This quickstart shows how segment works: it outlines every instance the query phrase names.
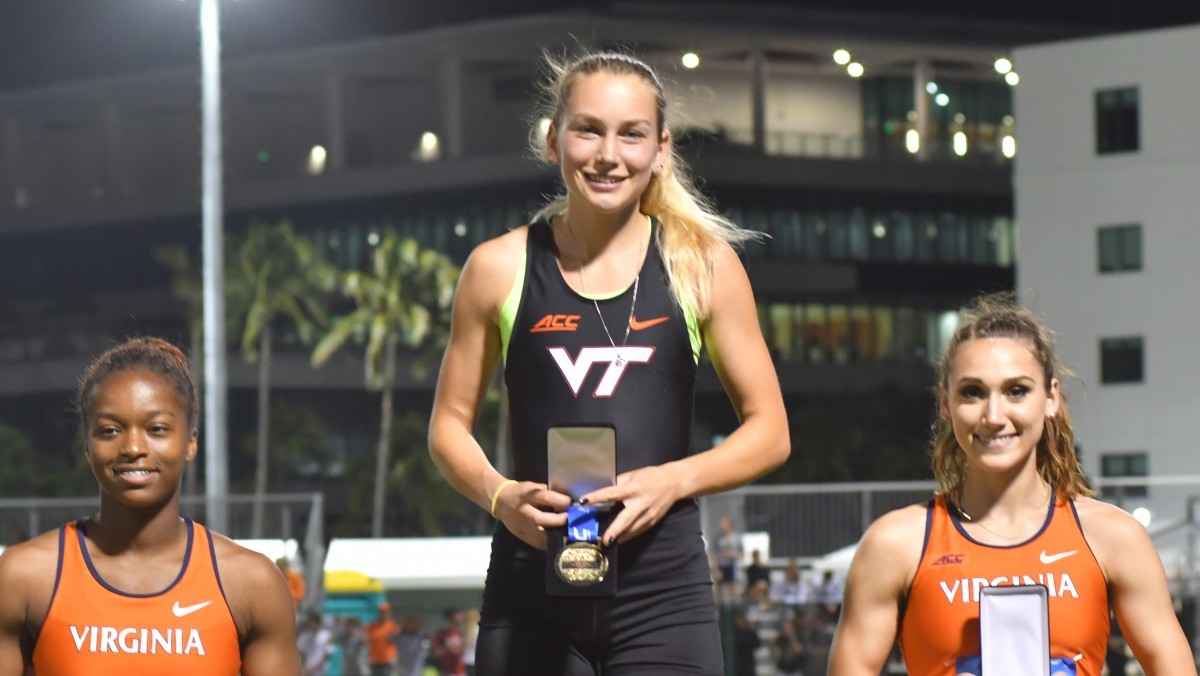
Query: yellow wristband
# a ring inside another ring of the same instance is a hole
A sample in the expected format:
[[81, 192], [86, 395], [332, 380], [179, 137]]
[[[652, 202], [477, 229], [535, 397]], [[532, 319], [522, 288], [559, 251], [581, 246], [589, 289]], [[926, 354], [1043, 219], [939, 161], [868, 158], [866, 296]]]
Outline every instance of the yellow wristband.
[[491, 500], [490, 514], [495, 519], [498, 500], [502, 492], [511, 485], [518, 483], [518, 481], [514, 479], [508, 479], [500, 484], [495, 491]]

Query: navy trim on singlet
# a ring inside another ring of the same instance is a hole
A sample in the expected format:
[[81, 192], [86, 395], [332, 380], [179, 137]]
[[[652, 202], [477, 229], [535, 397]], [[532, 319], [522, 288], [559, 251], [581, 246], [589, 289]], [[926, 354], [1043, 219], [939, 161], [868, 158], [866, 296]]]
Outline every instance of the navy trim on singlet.
[[1081, 522], [1074, 499], [1069, 499], [1068, 503], [1071, 509], [1076, 525], [1088, 551], [1096, 565], [1107, 585], [1109, 581], [1104, 567], [1100, 564], [1099, 559], [1096, 555], [1088, 539]]
[[1042, 525], [1038, 531], [1026, 540], [1012, 545], [998, 545], [980, 542], [968, 534], [962, 525], [956, 513], [958, 509], [951, 509], [950, 498], [946, 497], [947, 512], [953, 525], [960, 534], [969, 541], [977, 545], [994, 549], [1012, 549], [1025, 546], [1037, 539], [1047, 530], [1054, 517], [1057, 500], [1057, 494], [1053, 488], [1047, 515]]
[[117, 589], [105, 581], [99, 574], [94, 565], [86, 546], [83, 518], [76, 522], [77, 537], [84, 561], [93, 579], [104, 588], [115, 594], [132, 598], [150, 598], [164, 595], [176, 586], [182, 580], [188, 569], [193, 543], [194, 526], [190, 519], [183, 517], [187, 530], [187, 542], [180, 571], [176, 578], [163, 589], [157, 592], [142, 594], [137, 594]]
[[921, 552], [918, 561], [918, 565], [923, 560], [928, 548], [931, 535], [934, 510], [936, 506], [936, 497], [927, 502], [926, 521]]

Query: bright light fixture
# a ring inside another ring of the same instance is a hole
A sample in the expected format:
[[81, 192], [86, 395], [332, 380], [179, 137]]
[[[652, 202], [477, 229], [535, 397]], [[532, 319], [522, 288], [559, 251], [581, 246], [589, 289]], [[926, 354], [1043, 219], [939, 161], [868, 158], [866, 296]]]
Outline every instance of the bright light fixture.
[[1009, 71], [1005, 76], [1005, 81], [1011, 86], [1015, 86], [1020, 82], [1020, 78], [1016, 71]]
[[308, 172], [312, 175], [318, 175], [324, 172], [326, 166], [327, 156], [327, 152], [326, 148], [320, 145], [315, 145], [311, 148], [308, 160]]
[[688, 69], [694, 69], [698, 67], [700, 63], [700, 59], [699, 55], [693, 52], [687, 52], [681, 56], [681, 62], [684, 67]]
[[961, 157], [967, 155], [968, 145], [968, 140], [966, 134], [960, 130], [953, 135], [953, 150], [955, 154]]
[[844, 49], [838, 49], [833, 54], [833, 60], [839, 65], [846, 65], [850, 63], [851, 57], [850, 53]]
[[911, 154], [915, 154], [919, 152], [920, 146], [920, 136], [918, 131], [914, 129], [911, 129], [906, 132], [905, 139], [905, 146], [907, 151]]
[[925, 88], [927, 92], [932, 95], [938, 93], [938, 84], [934, 81], [930, 81], [926, 84]]
[[538, 120], [538, 126], [540, 134], [544, 137], [549, 131], [549, 129], [552, 123], [551, 119], [548, 117], [543, 117]]
[[940, 106], [944, 107], [948, 105], [950, 98], [946, 93], [942, 92], [935, 95], [935, 103]]
[[995, 70], [1000, 74], [1008, 74], [1012, 69], [1012, 64], [1009, 59], [1002, 57], [995, 60], [994, 65]]
[[1001, 151], [1004, 157], [1010, 159], [1014, 158], [1017, 150], [1015, 137], [1011, 135], [1006, 135], [1001, 138]]
[[430, 161], [438, 159], [440, 155], [440, 142], [438, 137], [434, 132], [425, 131], [421, 136], [417, 156], [420, 161]]
[[1131, 512], [1132, 516], [1145, 527], [1148, 527], [1152, 519], [1152, 511], [1145, 507], [1138, 507]]
[[859, 62], [853, 62], [847, 65], [847, 71], [850, 76], [854, 78], [857, 78], [862, 76], [864, 72], [864, 68]]

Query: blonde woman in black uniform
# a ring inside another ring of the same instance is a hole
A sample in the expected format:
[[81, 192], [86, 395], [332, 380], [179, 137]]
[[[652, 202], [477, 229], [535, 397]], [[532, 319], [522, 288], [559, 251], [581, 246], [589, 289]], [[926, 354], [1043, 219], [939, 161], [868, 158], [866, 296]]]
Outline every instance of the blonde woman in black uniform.
[[[430, 428], [430, 450], [435, 461], [453, 486], [498, 518], [476, 649], [480, 676], [544, 674], [722, 674], [723, 668], [710, 575], [695, 497], [746, 484], [784, 462], [790, 450], [785, 411], [773, 366], [762, 336], [748, 278], [732, 246], [750, 235], [714, 212], [695, 191], [674, 154], [666, 124], [666, 96], [657, 74], [644, 62], [622, 53], [597, 53], [565, 63], [551, 61], [545, 115], [552, 121], [547, 132], [532, 134], [542, 158], [560, 167], [567, 194], [541, 211], [531, 223], [478, 246], [466, 264], [456, 297], [450, 341], [442, 365]], [[580, 503], [618, 503], [623, 507], [601, 535], [601, 546], [619, 542], [617, 592], [607, 599], [558, 597], [544, 593], [545, 528], [563, 528], [571, 498], [547, 487], [546, 436], [551, 424], [611, 422], [618, 438], [616, 484], [582, 496]], [[708, 351], [742, 424], [715, 448], [688, 456], [696, 366], [701, 346]], [[500, 359], [509, 390], [515, 470], [511, 476], [499, 475], [471, 434], [483, 391]]]

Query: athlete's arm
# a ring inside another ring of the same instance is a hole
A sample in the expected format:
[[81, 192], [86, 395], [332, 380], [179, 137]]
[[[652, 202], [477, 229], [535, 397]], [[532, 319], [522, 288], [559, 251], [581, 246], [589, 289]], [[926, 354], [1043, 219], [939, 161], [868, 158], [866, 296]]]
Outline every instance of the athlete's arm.
[[32, 662], [35, 637], [45, 619], [53, 593], [58, 549], [58, 530], [41, 534], [32, 540], [7, 548], [0, 558], [0, 662], [0, 676], [24, 676], [26, 662]]
[[924, 506], [912, 506], [886, 514], [872, 525], [861, 540], [852, 562], [845, 587], [843, 611], [831, 646], [829, 676], [876, 676], [882, 672], [895, 642], [899, 628], [900, 608], [919, 562], [923, 539], [926, 510]]
[[791, 452], [786, 415], [776, 373], [761, 332], [752, 290], [744, 268], [731, 246], [721, 245], [714, 252], [711, 306], [709, 316], [702, 328], [708, 353], [741, 422], [738, 428], [716, 447], [681, 460], [624, 473], [618, 476], [616, 485], [600, 489], [582, 497], [592, 502], [620, 502], [625, 506], [606, 530], [606, 537], [626, 541], [655, 525], [678, 500], [717, 492], [744, 484], [781, 465]]
[[301, 675], [301, 662], [297, 647], [294, 608], [294, 600], [283, 574], [271, 560], [214, 534], [222, 585], [238, 630], [242, 662], [241, 676]]
[[[521, 259], [525, 244], [525, 228], [483, 243], [470, 255], [461, 275], [453, 307], [449, 340], [441, 366], [429, 428], [429, 448], [432, 459], [447, 480], [461, 493], [486, 510], [490, 509], [496, 490], [508, 479], [497, 472], [473, 435], [473, 429], [485, 392], [498, 364], [501, 346], [498, 321], [500, 307], [517, 274], [515, 262]], [[565, 526], [565, 514], [561, 513], [570, 503], [570, 497], [550, 490], [545, 484], [521, 482], [504, 488], [496, 504], [496, 515], [514, 535], [532, 546], [542, 549], [546, 547], [544, 528]], [[554, 512], [542, 511], [541, 507], [550, 507]]]
[[1110, 600], [1123, 633], [1134, 655], [1148, 676], [1177, 675], [1195, 676], [1197, 672], [1191, 650], [1174, 612], [1162, 563], [1145, 528], [1131, 516], [1115, 506], [1082, 497], [1076, 501], [1084, 533], [1104, 572], [1108, 583]]

